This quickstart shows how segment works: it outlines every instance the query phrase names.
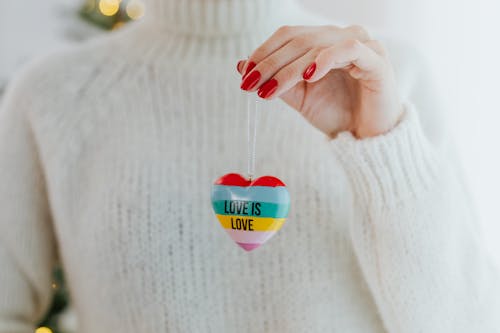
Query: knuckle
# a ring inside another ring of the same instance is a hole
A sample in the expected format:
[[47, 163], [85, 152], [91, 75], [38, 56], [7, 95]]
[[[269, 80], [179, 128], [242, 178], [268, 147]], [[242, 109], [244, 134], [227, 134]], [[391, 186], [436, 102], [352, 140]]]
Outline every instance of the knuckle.
[[347, 27], [346, 26], [345, 30], [349, 31], [360, 39], [367, 39], [369, 38], [369, 34], [368, 32], [363, 26], [359, 25], [351, 25]]
[[294, 38], [291, 42], [291, 43], [293, 46], [293, 47], [301, 49], [310, 44], [314, 39], [314, 35], [310, 34], [304, 34]]
[[324, 26], [327, 27], [325, 28], [333, 32], [337, 32], [341, 30], [342, 30], [342, 28], [338, 26], [334, 25], [328, 25]]
[[365, 43], [377, 53], [385, 57], [387, 54], [387, 50], [383, 44], [379, 41], [377, 40], [371, 40]]
[[309, 52], [314, 56], [315, 56], [319, 55], [322, 51], [328, 48], [329, 47], [323, 46], [316, 46], [312, 48], [311, 48]]
[[294, 27], [290, 25], [282, 25], [284, 26], [280, 26], [277, 30], [276, 33], [282, 35], [287, 35], [291, 33]]
[[329, 51], [330, 47], [322, 47], [318, 46], [313, 48], [308, 52], [313, 60], [310, 61], [313, 62], [317, 62], [325, 59], [330, 57], [329, 53], [330, 54], [331, 52]]
[[357, 39], [349, 39], [345, 41], [345, 47], [350, 50], [355, 50], [359, 48], [361, 44], [361, 42]]

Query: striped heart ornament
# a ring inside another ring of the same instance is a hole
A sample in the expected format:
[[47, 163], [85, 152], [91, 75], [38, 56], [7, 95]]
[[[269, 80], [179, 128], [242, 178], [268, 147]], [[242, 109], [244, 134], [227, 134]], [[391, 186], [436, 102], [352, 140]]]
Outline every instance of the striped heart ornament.
[[277, 178], [272, 176], [263, 176], [251, 181], [236, 173], [229, 173], [216, 180], [213, 186], [211, 197], [213, 209], [221, 225], [231, 238], [242, 248], [247, 251], [254, 250], [274, 236], [282, 227], [288, 215], [290, 204], [290, 196], [285, 184]]

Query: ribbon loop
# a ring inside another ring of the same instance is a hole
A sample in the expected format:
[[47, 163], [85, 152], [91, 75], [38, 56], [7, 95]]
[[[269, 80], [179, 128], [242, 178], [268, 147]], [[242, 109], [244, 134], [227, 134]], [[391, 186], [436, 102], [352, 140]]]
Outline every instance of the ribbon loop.
[[254, 98], [248, 97], [247, 102], [247, 108], [248, 128], [247, 133], [248, 155], [248, 166], [247, 171], [248, 177], [251, 182], [255, 174], [256, 145], [257, 131], [258, 106], [258, 102]]

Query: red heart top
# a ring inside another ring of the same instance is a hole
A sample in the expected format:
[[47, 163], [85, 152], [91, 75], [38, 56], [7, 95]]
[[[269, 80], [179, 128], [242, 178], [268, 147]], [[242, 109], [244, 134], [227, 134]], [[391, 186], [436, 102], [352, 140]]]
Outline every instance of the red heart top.
[[281, 180], [275, 177], [271, 176], [263, 176], [258, 178], [251, 181], [239, 174], [235, 173], [229, 173], [217, 179], [214, 184], [217, 185], [240, 186], [244, 187], [255, 186], [262, 186], [271, 187], [286, 186]]

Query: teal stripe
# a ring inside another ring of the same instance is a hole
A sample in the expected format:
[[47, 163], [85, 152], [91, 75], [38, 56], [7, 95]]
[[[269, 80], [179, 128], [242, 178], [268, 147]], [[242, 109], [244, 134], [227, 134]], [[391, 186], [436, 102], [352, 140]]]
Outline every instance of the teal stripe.
[[226, 200], [234, 200], [253, 201], [275, 203], [280, 204], [284, 203], [289, 205], [290, 199], [288, 191], [284, 186], [274, 187], [256, 186], [248, 187], [234, 186], [218, 185], [214, 185], [211, 198], [212, 202]]
[[[287, 217], [289, 209], [289, 204], [281, 204], [262, 202], [258, 202], [260, 205], [260, 215], [254, 215], [252, 216], [264, 217], [283, 218]], [[247, 216], [252, 214], [251, 206], [253, 202], [249, 201], [247, 205], [247, 214], [240, 213], [240, 214], [233, 213], [233, 214], [225, 212], [225, 201], [216, 201], [212, 203], [214, 210], [216, 214], [225, 215], [234, 215]], [[227, 201], [227, 208], [229, 209], [230, 201]]]

